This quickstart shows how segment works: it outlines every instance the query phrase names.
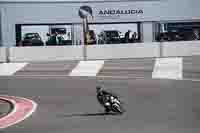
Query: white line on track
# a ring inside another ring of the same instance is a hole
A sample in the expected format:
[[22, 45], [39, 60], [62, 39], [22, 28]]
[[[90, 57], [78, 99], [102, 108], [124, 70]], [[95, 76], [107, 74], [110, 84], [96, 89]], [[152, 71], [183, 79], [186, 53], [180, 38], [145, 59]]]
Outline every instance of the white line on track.
[[0, 64], [0, 75], [3, 76], [8, 76], [12, 75], [27, 65], [29, 63], [4, 63]]
[[183, 72], [182, 67], [183, 67], [182, 58], [157, 58], [155, 64], [154, 69], [152, 74], [152, 78], [165, 79], [182, 79], [183, 77], [182, 70]]
[[100, 71], [104, 64], [104, 61], [102, 60], [99, 60], [95, 61], [80, 61], [78, 65], [73, 69], [69, 75], [70, 76], [96, 76], [99, 71]]

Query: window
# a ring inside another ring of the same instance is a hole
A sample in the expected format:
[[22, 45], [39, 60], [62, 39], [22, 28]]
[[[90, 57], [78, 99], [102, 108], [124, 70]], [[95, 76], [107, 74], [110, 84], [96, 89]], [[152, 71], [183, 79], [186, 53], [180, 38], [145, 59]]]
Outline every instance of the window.
[[140, 42], [140, 37], [139, 24], [137, 23], [106, 23], [102, 24], [90, 24], [89, 27], [89, 32], [90, 36], [89, 40], [90, 40], [88, 44], [114, 44], [129, 43]]
[[156, 37], [156, 40], [159, 41], [185, 41], [200, 40], [200, 22], [174, 22], [172, 23], [165, 23], [159, 24], [159, 29], [160, 29]]
[[49, 24], [43, 25], [33, 25], [27, 24], [29, 25], [16, 25], [16, 46], [57, 46], [68, 45], [72, 45], [72, 29], [71, 31], [72, 26], [70, 25], [47, 25]]
[[[82, 24], [20, 24], [22, 25], [18, 24], [16, 26], [16, 46], [53, 46], [74, 45], [82, 45], [84, 41], [83, 38], [83, 29]], [[139, 23], [92, 23], [94, 24], [89, 24], [89, 29], [88, 33], [86, 33], [87, 44], [89, 45], [100, 44], [98, 45], [107, 44], [112, 44], [131, 43], [140, 42], [140, 28]]]

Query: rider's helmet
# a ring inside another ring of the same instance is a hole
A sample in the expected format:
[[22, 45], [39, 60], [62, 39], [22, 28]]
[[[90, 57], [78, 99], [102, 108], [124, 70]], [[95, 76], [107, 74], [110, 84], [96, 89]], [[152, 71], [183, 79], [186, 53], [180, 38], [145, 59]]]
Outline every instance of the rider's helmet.
[[96, 91], [99, 92], [104, 89], [100, 86], [96, 86]]
[[114, 100], [114, 97], [112, 96], [109, 98], [112, 100]]

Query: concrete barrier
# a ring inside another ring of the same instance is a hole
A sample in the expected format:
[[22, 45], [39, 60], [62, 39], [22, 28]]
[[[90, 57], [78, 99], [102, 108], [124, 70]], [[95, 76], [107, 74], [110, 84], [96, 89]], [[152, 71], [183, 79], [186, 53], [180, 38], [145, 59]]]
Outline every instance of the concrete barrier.
[[153, 43], [142, 43], [124, 44], [116, 44], [98, 45], [88, 45], [87, 48], [87, 59], [109, 59], [126, 58], [137, 58], [154, 57], [159, 57], [159, 43], [151, 42]]
[[[89, 60], [104, 59], [108, 59], [131, 58], [135, 58], [156, 57], [160, 57], [161, 54], [163, 57], [178, 56], [185, 56], [200, 55], [200, 41], [183, 41], [179, 42], [166, 42], [158, 43], [160, 42], [144, 43], [122, 44], [116, 44], [94, 45], [88, 45], [87, 48], [87, 59]], [[83, 47], [81, 46], [46, 46], [44, 47], [10, 47], [9, 58], [11, 62], [20, 62], [41, 61], [48, 61], [71, 60], [83, 60]], [[1, 46], [0, 51], [0, 62], [5, 62], [6, 60], [6, 48]]]
[[48, 46], [45, 46], [41, 47], [11, 47], [10, 50], [10, 61], [13, 62], [24, 62], [41, 61], [51, 61], [68, 60], [82, 60], [83, 58], [83, 53], [82, 46]]
[[6, 62], [6, 47], [0, 47], [0, 62]]
[[182, 41], [180, 42], [163, 42], [162, 45], [162, 52], [164, 57], [173, 56], [185, 56], [200, 55], [200, 41]]

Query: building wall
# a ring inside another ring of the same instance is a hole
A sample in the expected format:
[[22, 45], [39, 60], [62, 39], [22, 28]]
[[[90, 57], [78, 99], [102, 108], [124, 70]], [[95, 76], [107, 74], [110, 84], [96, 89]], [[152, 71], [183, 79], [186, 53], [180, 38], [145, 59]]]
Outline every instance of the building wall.
[[2, 23], [2, 18], [1, 7], [0, 9], [0, 46], [2, 46], [2, 24], [1, 21]]
[[[6, 3], [7, 2], [0, 3], [1, 14], [2, 36], [2, 40], [4, 45], [12, 46], [15, 45], [15, 24], [24, 24], [45, 23], [81, 23], [81, 20], [78, 15], [78, 10], [81, 5], [89, 5], [93, 10], [94, 16], [94, 20], [90, 19], [90, 22], [132, 22], [141, 21], [139, 22], [148, 21], [157, 21], [180, 20], [185, 20], [200, 19], [200, 7], [199, 9], [200, 1], [198, 0], [161, 0], [163, 1], [131, 2], [108, 2], [105, 4], [104, 2], [80, 3], [50, 2], [51, 3], [41, 2], [38, 3], [34, 2], [30, 3], [28, 2], [14, 3], [10, 2]], [[122, 10], [129, 9], [135, 9], [142, 10], [144, 14], [122, 14], [118, 16], [111, 16], [103, 17], [98, 14], [100, 10], [104, 10], [105, 9], [118, 9]]]
[[142, 36], [142, 42], [152, 42], [153, 40], [153, 23], [151, 22], [143, 22], [141, 25], [141, 32], [143, 33]]

